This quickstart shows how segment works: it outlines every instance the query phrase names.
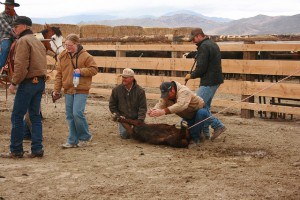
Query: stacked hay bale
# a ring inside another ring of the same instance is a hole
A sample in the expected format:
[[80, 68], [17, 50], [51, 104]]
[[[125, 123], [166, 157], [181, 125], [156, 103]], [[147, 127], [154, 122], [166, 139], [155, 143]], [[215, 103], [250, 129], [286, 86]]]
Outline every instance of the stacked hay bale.
[[173, 28], [173, 32], [172, 32], [174, 36], [189, 36], [191, 32], [191, 30], [194, 28], [188, 27], [181, 27], [177, 28]]
[[32, 31], [35, 33], [42, 31], [44, 29], [44, 25], [38, 24], [33, 24], [32, 27]]
[[113, 35], [113, 27], [104, 25], [84, 25], [80, 26], [80, 37], [83, 38], [93, 38], [108, 37], [112, 37]]
[[142, 27], [138, 26], [117, 26], [113, 27], [113, 37], [117, 37], [132, 36], [142, 36], [144, 35], [144, 31]]
[[48, 24], [51, 26], [59, 27], [61, 31], [64, 38], [68, 35], [72, 33], [74, 33], [80, 36], [80, 29], [78, 25], [68, 24]]
[[162, 28], [154, 27], [152, 28], [144, 28], [144, 34], [147, 35], [163, 35], [161, 36], [173, 34], [173, 30], [170, 28]]

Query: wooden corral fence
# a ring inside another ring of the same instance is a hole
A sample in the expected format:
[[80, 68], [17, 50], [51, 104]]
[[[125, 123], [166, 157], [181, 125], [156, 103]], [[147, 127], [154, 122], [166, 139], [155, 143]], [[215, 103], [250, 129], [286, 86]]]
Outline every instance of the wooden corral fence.
[[[245, 118], [249, 118], [254, 116], [254, 111], [273, 113], [279, 113], [295, 115], [300, 115], [300, 70], [300, 61], [299, 57], [300, 47], [300, 42], [288, 43], [278, 42], [274, 43], [266, 42], [261, 42], [257, 43], [250, 41], [242, 43], [218, 43], [222, 52], [243, 52], [243, 59], [223, 59], [222, 64], [223, 74], [239, 74], [239, 77], [225, 81], [218, 90], [217, 93], [221, 94], [238, 95], [242, 99], [259, 91], [273, 84], [270, 80], [276, 80], [271, 77], [283, 78], [290, 75], [298, 71], [290, 80], [277, 84], [265, 90], [244, 102], [238, 103], [240, 99], [224, 98], [214, 98], [212, 105], [225, 108], [234, 104], [236, 108], [241, 109], [241, 116]], [[100, 68], [112, 73], [99, 73], [93, 79], [93, 83], [104, 85], [114, 85], [122, 83], [119, 75], [123, 69], [128, 67], [138, 71], [143, 70], [165, 72], [170, 73], [156, 73], [156, 75], [150, 75], [140, 74], [135, 77], [141, 86], [157, 88], [157, 93], [146, 93], [148, 99], [159, 99], [159, 87], [162, 81], [169, 81], [174, 80], [184, 84], [184, 75], [189, 72], [192, 65], [195, 59], [182, 58], [182, 53], [195, 51], [195, 45], [182, 43], [178, 44], [174, 43], [170, 44], [123, 44], [117, 42], [115, 45], [85, 44], [84, 48], [88, 50], [109, 51], [115, 51], [115, 57], [94, 56], [99, 68]], [[296, 53], [297, 59], [289, 60], [278, 59], [274, 60], [269, 59], [255, 60], [261, 52], [279, 52]], [[125, 57], [127, 52], [132, 51], [148, 51], [171, 52], [171, 58], [137, 57]], [[90, 92], [102, 95], [110, 95], [111, 89], [93, 87]], [[188, 81], [187, 87], [195, 91], [199, 85], [199, 79]], [[283, 100], [279, 102], [272, 102], [273, 98]], [[289, 103], [280, 103], [286, 99]], [[265, 101], [260, 101], [262, 96]], [[266, 102], [266, 98], [271, 100]], [[55, 70], [51, 73], [55, 74]]]

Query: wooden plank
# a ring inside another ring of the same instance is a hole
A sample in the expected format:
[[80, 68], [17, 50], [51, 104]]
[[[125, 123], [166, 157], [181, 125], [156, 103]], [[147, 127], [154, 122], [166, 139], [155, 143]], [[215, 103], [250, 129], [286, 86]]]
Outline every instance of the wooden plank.
[[[213, 108], [214, 107], [218, 107], [227, 108], [227, 107], [238, 108], [239, 110], [244, 109], [248, 109], [258, 111], [263, 111], [281, 113], [291, 114], [300, 115], [300, 107], [281, 106], [277, 105], [264, 104], [252, 103], [240, 102], [223, 99], [214, 99], [212, 103]], [[90, 92], [91, 94], [104, 95], [111, 95], [111, 89], [91, 88]], [[147, 100], [148, 99], [155, 99], [159, 100], [160, 96], [159, 94], [150, 93], [146, 93]]]
[[276, 43], [270, 44], [264, 44], [260, 43], [252, 44], [235, 44], [231, 43], [231, 44], [222, 43], [218, 43], [221, 51], [291, 51], [295, 52], [300, 51], [300, 43], [289, 44], [285, 44], [281, 43], [281, 44]]
[[[127, 67], [135, 69], [161, 70], [184, 71], [188, 72], [193, 64], [194, 60], [193, 59], [173, 58], [153, 58], [131, 57], [94, 57], [96, 62], [99, 67], [112, 68], [125, 68]], [[244, 60], [222, 59], [222, 69], [223, 73], [253, 74], [274, 75], [289, 75], [299, 70], [300, 68], [300, 61], [270, 60]], [[299, 72], [297, 76], [300, 76]]]
[[[262, 91], [255, 96], [262, 96], [284, 98], [300, 99], [300, 84], [284, 83], [275, 84], [268, 82], [255, 82], [247, 81], [229, 80], [225, 80], [224, 85], [223, 83], [217, 91], [219, 93], [245, 95], [251, 95], [260, 91]], [[161, 82], [170, 81], [176, 81], [184, 85], [184, 77], [173, 77], [161, 76], [139, 75], [134, 75], [139, 85], [146, 87], [159, 88]], [[93, 83], [97, 84], [101, 84], [116, 85], [121, 83], [121, 77], [117, 74], [103, 73], [99, 73], [93, 77]], [[199, 87], [199, 79], [188, 80], [187, 86], [194, 91]], [[51, 76], [51, 80], [54, 80], [56, 72], [55, 70], [47, 75]], [[263, 91], [260, 90], [268, 87], [273, 84], [275, 85]]]
[[231, 94], [251, 95], [255, 94], [255, 96], [279, 97], [285, 98], [300, 99], [300, 84], [286, 83], [280, 83], [276, 84], [268, 82], [259, 82], [243, 81], [225, 80], [224, 84], [221, 85], [217, 92]]
[[[265, 82], [255, 82], [245, 81], [247, 82], [243, 82], [243, 94], [248, 95], [256, 93], [260, 90], [259, 96], [277, 97], [288, 98], [296, 99], [300, 99], [300, 84], [285, 83], [281, 83], [277, 84]], [[271, 85], [273, 86], [263, 91], [260, 91], [267, 87], [271, 86]]]
[[135, 69], [139, 69], [160, 70], [166, 70], [185, 71], [189, 71], [193, 63], [193, 59], [171, 58], [154, 58], [132, 57], [117, 57], [119, 58], [113, 57], [94, 57], [95, 61], [96, 61], [98, 66], [100, 67], [111, 68], [127, 68], [127, 67]]
[[291, 114], [300, 115], [300, 107], [283, 106], [266, 104], [252, 103], [241, 102], [241, 103], [234, 101], [227, 100], [221, 99], [214, 99], [211, 106], [224, 107], [230, 107], [241, 109], [246, 109], [258, 111], [264, 111], [271, 112], [282, 113]]
[[[292, 74], [300, 70], [300, 61], [288, 60], [241, 60], [227, 59], [223, 59], [222, 62], [222, 69], [223, 73], [229, 73], [250, 74], [275, 75], [283, 75], [287, 76]], [[298, 74], [294, 76], [300, 76], [299, 72]]]
[[[193, 44], [167, 44], [163, 45], [159, 44], [152, 45], [128, 45], [124, 44], [126, 45], [83, 45], [86, 50], [117, 51], [117, 50], [122, 51], [180, 51], [185, 52], [196, 51], [196, 46]], [[293, 51], [295, 52], [300, 51], [300, 45], [299, 43], [287, 44], [282, 43], [280, 44], [276, 43], [270, 44], [249, 44], [229, 43], [219, 42], [217, 43], [219, 46], [221, 51]]]
[[[99, 67], [112, 68], [124, 68], [129, 67], [135, 69], [161, 70], [184, 71], [188, 72], [193, 64], [194, 60], [193, 59], [173, 58], [151, 58], [129, 57], [95, 57], [94, 58], [96, 62]], [[223, 59], [222, 62], [222, 69], [223, 73], [251, 74], [274, 75], [282, 75], [287, 76], [299, 70], [300, 70], [300, 61], [288, 60], [245, 60]], [[49, 65], [53, 65], [55, 62], [52, 58], [48, 57], [47, 60]], [[300, 72], [298, 74], [294, 76], [300, 76]]]

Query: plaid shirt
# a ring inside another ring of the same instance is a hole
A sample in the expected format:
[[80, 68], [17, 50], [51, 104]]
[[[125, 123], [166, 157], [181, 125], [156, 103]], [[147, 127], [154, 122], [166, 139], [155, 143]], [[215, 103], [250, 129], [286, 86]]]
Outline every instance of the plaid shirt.
[[10, 38], [9, 39], [13, 38], [12, 30], [11, 26], [13, 21], [16, 19], [17, 15], [16, 15], [12, 17], [6, 14], [5, 11], [1, 13], [0, 14], [0, 40], [3, 41], [1, 40], [6, 39]]

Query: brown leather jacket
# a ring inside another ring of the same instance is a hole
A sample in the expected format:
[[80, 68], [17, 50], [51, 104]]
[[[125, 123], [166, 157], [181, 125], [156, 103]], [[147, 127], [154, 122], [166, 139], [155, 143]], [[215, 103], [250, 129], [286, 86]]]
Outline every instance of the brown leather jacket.
[[[80, 45], [78, 49], [78, 59], [74, 55], [71, 59], [71, 55], [65, 50], [59, 55], [58, 60], [57, 73], [55, 79], [54, 91], [59, 93], [63, 87], [64, 89], [64, 94], [76, 94], [74, 93], [82, 94], [88, 94], [91, 87], [92, 81], [92, 77], [98, 73], [98, 69], [93, 57]], [[73, 83], [73, 73], [76, 62], [81, 74], [79, 84], [75, 90]], [[73, 65], [72, 63], [73, 60]], [[74, 63], [74, 68], [73, 66]]]
[[31, 30], [26, 30], [21, 33], [20, 37], [17, 41], [15, 48], [14, 63], [14, 73], [11, 82], [16, 85], [20, 83], [25, 79], [32, 78], [36, 76], [45, 76], [47, 73], [47, 69], [46, 50], [44, 46], [33, 34]]

